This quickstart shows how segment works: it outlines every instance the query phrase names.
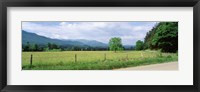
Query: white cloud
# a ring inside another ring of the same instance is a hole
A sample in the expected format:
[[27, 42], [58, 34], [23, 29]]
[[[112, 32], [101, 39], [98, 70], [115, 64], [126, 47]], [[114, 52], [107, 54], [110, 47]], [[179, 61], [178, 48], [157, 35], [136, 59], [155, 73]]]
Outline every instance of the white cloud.
[[[131, 41], [143, 40], [146, 33], [147, 32], [155, 25], [155, 22], [151, 22], [145, 23], [147, 22], [137, 25], [132, 24], [132, 22], [60, 22], [59, 24], [55, 25], [42, 25], [37, 23], [31, 22], [23, 22], [22, 27], [23, 30], [34, 33], [44, 36], [56, 39], [81, 39], [96, 40], [101, 42], [108, 43], [109, 39], [112, 37], [121, 37], [122, 39], [123, 44], [130, 44], [136, 43]], [[138, 22], [133, 22], [136, 23]]]

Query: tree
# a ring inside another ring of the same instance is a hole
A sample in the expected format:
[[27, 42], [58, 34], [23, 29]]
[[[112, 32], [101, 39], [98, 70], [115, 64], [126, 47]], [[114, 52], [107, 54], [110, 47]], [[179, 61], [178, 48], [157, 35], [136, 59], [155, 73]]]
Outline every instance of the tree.
[[47, 46], [50, 51], [52, 49], [51, 44], [52, 43], [48, 43]]
[[143, 41], [139, 40], [136, 42], [136, 50], [143, 50], [144, 46], [144, 45]]
[[54, 43], [48, 43], [47, 45], [47, 49], [51, 50], [55, 49], [59, 49], [59, 46]]
[[29, 42], [27, 42], [24, 47], [24, 51], [30, 51], [30, 46]]
[[52, 45], [51, 43], [51, 48], [54, 49], [58, 49], [59, 48], [58, 45], [57, 45], [53, 43]]
[[161, 23], [160, 27], [159, 25], [158, 28], [158, 29], [154, 36], [152, 40], [152, 45], [153, 45], [161, 49], [161, 51], [166, 52], [176, 52], [178, 49], [178, 22], [164, 22], [166, 23]]
[[144, 49], [155, 49], [158, 48], [154, 45], [152, 45], [152, 41], [153, 37], [155, 34], [159, 25], [161, 24], [159, 23], [155, 25], [150, 31], [146, 33], [146, 35], [144, 39]]
[[144, 41], [144, 48], [147, 49], [161, 49], [162, 52], [176, 52], [178, 49], [178, 22], [161, 22], [157, 24], [146, 34]]
[[34, 51], [39, 51], [39, 47], [38, 44], [35, 44], [34, 47]]
[[109, 41], [109, 50], [113, 51], [117, 52], [115, 51], [123, 50], [123, 48], [121, 38], [117, 37], [113, 37], [115, 38], [111, 38]]

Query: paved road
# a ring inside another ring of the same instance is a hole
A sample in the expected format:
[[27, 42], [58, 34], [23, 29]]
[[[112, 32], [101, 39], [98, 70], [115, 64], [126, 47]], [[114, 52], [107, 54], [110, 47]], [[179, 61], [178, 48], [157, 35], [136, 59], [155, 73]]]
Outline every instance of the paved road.
[[149, 65], [134, 67], [130, 67], [126, 68], [116, 69], [117, 70], [178, 70], [178, 62], [176, 61], [177, 62], [173, 62], [158, 64]]

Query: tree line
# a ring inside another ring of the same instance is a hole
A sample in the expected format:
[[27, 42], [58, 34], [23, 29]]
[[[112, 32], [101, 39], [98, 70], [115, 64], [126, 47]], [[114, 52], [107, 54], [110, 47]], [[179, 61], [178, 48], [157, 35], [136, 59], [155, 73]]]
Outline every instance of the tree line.
[[58, 45], [54, 43], [48, 43], [45, 45], [38, 44], [32, 43], [31, 45], [28, 41], [27, 43], [22, 45], [22, 51], [103, 51], [108, 50], [108, 47], [88, 47], [74, 46], [70, 46]]
[[60, 45], [62, 46], [52, 43], [47, 43], [46, 45], [36, 44], [30, 44], [28, 41], [27, 43], [22, 45], [22, 51], [110, 51], [108, 50], [113, 51], [117, 52], [115, 51], [130, 50], [134, 50], [134, 47], [125, 48], [122, 44], [122, 42], [121, 38], [117, 37], [113, 37], [115, 38], [111, 38], [109, 41], [109, 45], [104, 47], [95, 47], [85, 46], [87, 47], [81, 46], [83, 47], [79, 46], [64, 46]]
[[150, 30], [150, 31], [146, 33], [146, 35], [144, 39], [144, 42], [140, 40], [139, 39], [136, 43], [136, 49], [139, 50], [151, 49], [152, 50], [161, 50], [163, 52], [177, 52], [178, 50], [178, 22], [161, 22], [157, 24]]
[[31, 45], [28, 41], [25, 45], [22, 45], [22, 50], [25, 51], [44, 51], [56, 49], [59, 49], [59, 46], [53, 43], [49, 43], [46, 45], [32, 44]]

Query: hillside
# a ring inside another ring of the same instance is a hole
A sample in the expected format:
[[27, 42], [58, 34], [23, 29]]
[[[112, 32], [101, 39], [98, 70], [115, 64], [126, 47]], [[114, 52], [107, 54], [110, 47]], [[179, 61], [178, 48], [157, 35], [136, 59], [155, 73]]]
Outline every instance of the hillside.
[[34, 44], [45, 45], [48, 43], [54, 43], [61, 46], [71, 46], [86, 47], [107, 47], [108, 45], [101, 42], [100, 42], [93, 40], [78, 39], [76, 40], [77, 39], [73, 40], [75, 39], [71, 40], [73, 39], [63, 40], [57, 39], [53, 39], [38, 35], [34, 33], [27, 32], [23, 30], [22, 31], [22, 43], [23, 45], [27, 43], [28, 41], [30, 44]]

